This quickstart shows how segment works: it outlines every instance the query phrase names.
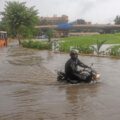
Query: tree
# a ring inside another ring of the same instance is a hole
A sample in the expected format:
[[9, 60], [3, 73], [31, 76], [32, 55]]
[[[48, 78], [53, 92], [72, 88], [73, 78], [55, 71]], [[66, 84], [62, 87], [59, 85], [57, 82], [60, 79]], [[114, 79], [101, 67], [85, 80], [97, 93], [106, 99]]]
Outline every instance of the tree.
[[0, 22], [0, 31], [4, 30], [3, 29], [3, 26], [1, 20]]
[[76, 23], [77, 21], [77, 24], [86, 24], [86, 21], [83, 19], [77, 19]]
[[17, 38], [19, 42], [20, 45], [21, 41], [21, 38], [28, 37], [32, 36], [33, 35], [35, 30], [34, 26], [36, 25], [38, 21], [37, 10], [34, 9], [34, 7], [29, 7], [31, 8], [26, 7], [25, 2], [15, 2], [17, 1], [12, 2], [8, 1], [10, 2], [6, 2], [4, 13], [3, 11], [2, 14], [3, 15], [2, 22], [3, 20], [6, 24], [8, 32], [14, 37], [18, 37]]
[[120, 16], [116, 16], [115, 20], [114, 21], [116, 25], [119, 24], [120, 24]]
[[53, 30], [52, 29], [48, 29], [46, 32], [47, 38], [48, 36], [48, 41], [51, 42], [51, 38], [53, 37]]
[[96, 45], [97, 46], [91, 46], [93, 50], [97, 53], [98, 57], [100, 54], [100, 50], [101, 48], [107, 40], [98, 40], [97, 38]]
[[6, 31], [6, 25], [4, 21], [0, 21], [0, 31]]
[[83, 19], [78, 19], [70, 23], [73, 24], [80, 24], [78, 25], [83, 24], [87, 24], [87, 22]]

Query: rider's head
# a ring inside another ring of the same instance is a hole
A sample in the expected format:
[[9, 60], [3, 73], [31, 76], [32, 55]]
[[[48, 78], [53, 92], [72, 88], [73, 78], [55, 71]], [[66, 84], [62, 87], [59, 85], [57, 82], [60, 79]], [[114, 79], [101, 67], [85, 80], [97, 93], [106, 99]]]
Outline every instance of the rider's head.
[[78, 57], [78, 55], [79, 51], [75, 49], [73, 49], [70, 51], [70, 55], [72, 59], [77, 59]]

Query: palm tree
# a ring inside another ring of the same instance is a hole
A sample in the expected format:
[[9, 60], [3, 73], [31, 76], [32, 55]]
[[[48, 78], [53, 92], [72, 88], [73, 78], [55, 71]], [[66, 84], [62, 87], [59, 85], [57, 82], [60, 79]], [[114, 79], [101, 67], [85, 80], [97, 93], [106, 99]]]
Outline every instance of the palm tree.
[[91, 46], [93, 50], [97, 53], [98, 57], [100, 54], [100, 50], [103, 45], [107, 40], [102, 40], [102, 41], [97, 39], [96, 44], [96, 46]]

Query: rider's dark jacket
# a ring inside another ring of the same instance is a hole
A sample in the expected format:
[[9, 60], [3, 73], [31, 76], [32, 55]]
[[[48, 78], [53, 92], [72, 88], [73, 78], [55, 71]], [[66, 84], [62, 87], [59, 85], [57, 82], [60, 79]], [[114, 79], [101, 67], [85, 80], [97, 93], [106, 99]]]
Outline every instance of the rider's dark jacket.
[[66, 62], [65, 67], [65, 73], [67, 78], [74, 79], [80, 79], [80, 74], [77, 68], [79, 66], [84, 67], [84, 68], [88, 67], [88, 66], [82, 63], [77, 57], [77, 59], [73, 59], [71, 58]]

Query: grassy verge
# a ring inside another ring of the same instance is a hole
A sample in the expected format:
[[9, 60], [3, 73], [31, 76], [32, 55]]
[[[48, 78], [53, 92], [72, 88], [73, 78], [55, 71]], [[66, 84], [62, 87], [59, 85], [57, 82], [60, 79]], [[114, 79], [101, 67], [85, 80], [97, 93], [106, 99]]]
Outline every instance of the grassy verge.
[[41, 41], [29, 40], [25, 40], [22, 42], [22, 46], [28, 48], [32, 48], [36, 49], [45, 50], [43, 49], [49, 50], [51, 47], [50, 43]]
[[112, 56], [119, 56], [120, 58], [120, 45], [116, 45], [111, 47], [107, 50], [109, 50], [109, 54]]
[[[92, 49], [91, 45], [93, 45], [97, 44], [97, 51], [99, 55], [100, 50], [99, 52], [100, 47], [104, 44], [120, 44], [120, 33], [116, 33], [118, 34], [106, 34], [94, 35], [82, 36], [72, 37], [62, 38], [59, 43], [60, 43], [60, 48], [59, 48], [61, 52], [69, 52], [70, 48], [76, 48], [78, 49], [80, 53], [87, 54], [93, 54], [95, 50], [96, 49]], [[38, 49], [43, 50], [43, 49], [47, 49], [47, 50], [51, 49], [51, 44], [48, 42], [32, 40], [26, 40], [22, 42], [23, 47]], [[112, 56], [120, 56], [120, 46], [114, 46], [116, 47], [111, 47], [110, 50], [109, 55]], [[106, 41], [105, 43], [102, 41]]]
[[90, 48], [91, 45], [96, 44], [98, 40], [101, 41], [107, 41], [103, 44], [120, 44], [120, 34], [102, 34], [98, 35], [93, 35], [85, 36], [69, 37], [61, 39], [62, 42], [60, 44], [60, 51], [64, 52], [68, 52], [70, 49], [70, 47], [72, 47], [76, 48], [80, 50], [80, 52], [87, 53], [91, 53], [93, 52]]

